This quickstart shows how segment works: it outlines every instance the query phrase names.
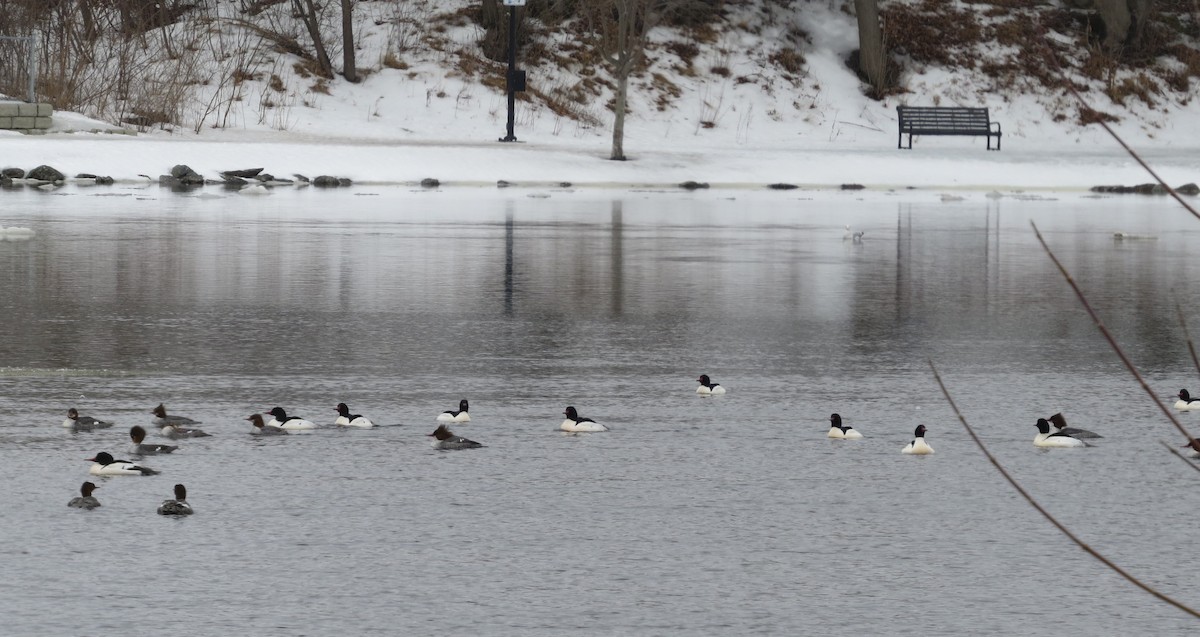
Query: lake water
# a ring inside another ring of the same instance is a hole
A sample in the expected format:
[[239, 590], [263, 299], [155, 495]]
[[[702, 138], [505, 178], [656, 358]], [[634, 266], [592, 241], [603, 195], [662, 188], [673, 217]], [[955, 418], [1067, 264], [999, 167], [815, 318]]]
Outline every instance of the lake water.
[[[1196, 474], [1159, 444], [1182, 440], [1126, 373], [1032, 235], [1033, 219], [1159, 394], [1199, 389], [1176, 316], [1178, 302], [1200, 336], [1200, 223], [1167, 199], [1065, 195], [939, 198], [938, 193], [663, 192], [373, 189], [283, 191], [257, 198], [210, 190], [202, 197], [154, 188], [3, 191], [0, 225], [33, 227], [33, 240], [0, 242], [0, 447], [9, 466], [0, 499], [0, 608], [5, 634], [294, 635], [1004, 635], [1195, 634], [1196, 620], [1138, 590], [1078, 550], [1017, 496], [971, 442], [936, 387], [926, 361], [933, 359], [966, 417], [1022, 485], [1092, 546], [1169, 596], [1200, 606], [1200, 571], [1190, 562]], [[87, 512], [66, 508], [99, 450], [127, 456], [128, 430], [160, 402], [214, 434], [144, 462], [162, 475], [96, 479], [102, 508]], [[324, 429], [279, 439], [252, 438], [246, 416], [275, 407], [329, 425], [339, 401], [385, 426], [359, 431]], [[1093, 449], [1044, 451], [1032, 446], [1035, 419], [1061, 410], [1072, 424], [1104, 434]], [[469, 398], [473, 421], [453, 428], [487, 447], [448, 453], [429, 448], [434, 416]], [[613, 428], [605, 434], [567, 435], [557, 430], [566, 404]], [[154, 515], [177, 481], [186, 484], [196, 515], [178, 520]], [[118, 424], [110, 430], [73, 434], [59, 426], [71, 406]], [[825, 439], [833, 411], [867, 436], [859, 442]], [[934, 456], [900, 455], [917, 424], [926, 424]], [[693, 393], [702, 372], [730, 390], [706, 399]], [[842, 241], [844, 224], [866, 232], [862, 242]], [[1154, 236], [1154, 240], [1114, 240], [1114, 231]]]

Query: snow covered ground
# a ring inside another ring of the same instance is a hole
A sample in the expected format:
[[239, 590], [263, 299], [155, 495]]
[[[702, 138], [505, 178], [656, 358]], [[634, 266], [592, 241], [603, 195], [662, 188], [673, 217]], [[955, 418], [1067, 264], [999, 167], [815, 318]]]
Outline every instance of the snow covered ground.
[[[914, 187], [966, 190], [1083, 190], [1098, 184], [1137, 184], [1152, 180], [1101, 128], [1054, 122], [1043, 96], [987, 95], [939, 69], [923, 69], [906, 80], [912, 92], [880, 102], [868, 100], [842, 60], [856, 45], [852, 19], [835, 12], [822, 14], [817, 3], [804, 11], [814, 48], [806, 54], [807, 79], [787, 96], [717, 75], [675, 76], [685, 95], [661, 112], [636, 94], [624, 144], [629, 162], [609, 161], [611, 116], [597, 104], [590, 107], [603, 123], [592, 127], [555, 114], [545, 108], [518, 101], [514, 144], [497, 141], [505, 135], [505, 95], [429, 63], [402, 71], [381, 66], [359, 84], [333, 81], [330, 95], [310, 95], [267, 112], [250, 100], [238, 105], [231, 127], [124, 135], [92, 132], [109, 126], [71, 113], [56, 113], [51, 134], [35, 136], [1, 133], [2, 165], [28, 169], [46, 163], [69, 175], [95, 173], [126, 181], [167, 173], [175, 164], [186, 164], [209, 178], [222, 170], [261, 167], [277, 176], [329, 174], [371, 184], [407, 184], [434, 177], [445, 186], [491, 186], [501, 179], [518, 185], [569, 182], [576, 186], [667, 186], [690, 180], [718, 187], [761, 187], [778, 182], [822, 189], [852, 183], [875, 189]], [[1173, 186], [1200, 180], [1200, 100], [1143, 108], [1114, 127]], [[897, 150], [896, 104], [985, 104], [1004, 129], [1002, 152], [986, 151], [983, 138], [931, 137], [917, 139], [912, 150]], [[750, 52], [761, 43], [726, 41], [725, 46]], [[742, 58], [719, 60], [738, 74]], [[531, 72], [529, 82], [548, 81]]]

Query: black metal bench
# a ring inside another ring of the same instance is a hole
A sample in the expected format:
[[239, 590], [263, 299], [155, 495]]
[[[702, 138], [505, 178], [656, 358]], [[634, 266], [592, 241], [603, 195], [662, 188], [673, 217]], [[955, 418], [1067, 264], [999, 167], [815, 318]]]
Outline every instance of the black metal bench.
[[997, 144], [995, 150], [1000, 151], [1001, 130], [998, 122], [990, 121], [987, 107], [931, 107], [897, 106], [899, 126], [898, 148], [903, 148], [903, 136], [906, 132], [909, 136], [907, 148], [912, 149], [912, 135], [944, 135], [987, 136], [988, 150], [992, 150], [990, 143], [992, 136], [996, 138]]

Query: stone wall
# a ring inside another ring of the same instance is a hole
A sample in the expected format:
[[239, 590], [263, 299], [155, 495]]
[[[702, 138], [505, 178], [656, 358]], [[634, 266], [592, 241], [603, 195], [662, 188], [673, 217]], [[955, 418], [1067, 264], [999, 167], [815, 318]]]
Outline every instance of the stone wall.
[[52, 106], [48, 103], [0, 102], [0, 129], [29, 131], [34, 130], [42, 130], [50, 128], [51, 124]]

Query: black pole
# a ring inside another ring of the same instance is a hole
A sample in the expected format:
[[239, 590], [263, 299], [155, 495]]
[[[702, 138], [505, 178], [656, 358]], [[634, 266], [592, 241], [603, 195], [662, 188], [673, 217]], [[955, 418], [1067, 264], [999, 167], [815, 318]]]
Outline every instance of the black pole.
[[516, 31], [517, 25], [516, 14], [517, 6], [509, 6], [508, 53], [508, 65], [506, 82], [507, 94], [507, 135], [499, 140], [503, 142], [518, 141], [514, 134], [516, 79]]

